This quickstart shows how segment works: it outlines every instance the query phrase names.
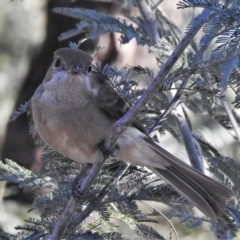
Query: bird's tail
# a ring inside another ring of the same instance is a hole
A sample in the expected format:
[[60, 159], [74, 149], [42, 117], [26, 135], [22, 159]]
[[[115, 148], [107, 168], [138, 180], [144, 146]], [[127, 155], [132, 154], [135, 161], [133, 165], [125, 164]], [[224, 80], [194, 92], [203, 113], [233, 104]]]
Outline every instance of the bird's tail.
[[156, 151], [157, 151], [160, 157], [167, 161], [171, 165], [164, 169], [152, 167], [149, 168], [167, 182], [171, 184], [175, 189], [191, 203], [201, 210], [204, 214], [213, 220], [217, 221], [217, 218], [221, 216], [221, 214], [225, 207], [225, 201], [229, 200], [233, 198], [234, 194], [231, 189], [224, 185], [206, 176], [200, 172], [191, 167], [162, 148], [158, 145], [153, 142], [148, 142], [151, 147]]

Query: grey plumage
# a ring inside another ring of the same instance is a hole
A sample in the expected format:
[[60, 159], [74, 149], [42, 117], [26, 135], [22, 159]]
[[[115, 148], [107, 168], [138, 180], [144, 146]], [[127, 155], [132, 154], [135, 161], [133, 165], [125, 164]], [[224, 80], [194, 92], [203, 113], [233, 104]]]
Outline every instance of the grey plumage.
[[[108, 79], [102, 74], [95, 72], [91, 72], [91, 66], [92, 58], [86, 53], [77, 49], [64, 48], [56, 51], [53, 63], [46, 75], [42, 83], [35, 92], [31, 100], [31, 111], [35, 126], [39, 134], [44, 141], [55, 150], [67, 157], [82, 163], [94, 163], [99, 151], [98, 144], [108, 136], [115, 121], [125, 114], [128, 108], [127, 104], [118, 95], [113, 89]], [[213, 180], [197, 171], [168, 152], [155, 143], [145, 134], [144, 130], [138, 122], [134, 121], [120, 136], [115, 144], [119, 147], [118, 157], [130, 163], [148, 167], [161, 177], [172, 185], [176, 190], [197, 207], [207, 216], [214, 220], [221, 216], [221, 211], [224, 209], [226, 200], [230, 200], [234, 195], [232, 191], [224, 185]]]

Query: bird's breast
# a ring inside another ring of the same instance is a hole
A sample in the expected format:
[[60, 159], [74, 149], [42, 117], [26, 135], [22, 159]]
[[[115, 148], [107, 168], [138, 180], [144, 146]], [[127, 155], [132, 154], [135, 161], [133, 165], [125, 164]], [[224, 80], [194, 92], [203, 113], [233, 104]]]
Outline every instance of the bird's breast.
[[93, 101], [87, 101], [83, 104], [81, 103], [77, 104], [78, 100], [77, 98], [73, 105], [70, 104], [62, 98], [60, 102], [57, 94], [55, 95], [49, 93], [46, 90], [37, 101], [32, 100], [32, 113], [35, 127], [42, 139], [52, 148], [56, 151], [69, 158], [82, 163], [88, 162], [91, 163], [95, 161], [99, 150], [98, 145], [102, 140], [106, 138], [114, 122], [110, 118], [106, 118], [103, 112], [97, 107]]

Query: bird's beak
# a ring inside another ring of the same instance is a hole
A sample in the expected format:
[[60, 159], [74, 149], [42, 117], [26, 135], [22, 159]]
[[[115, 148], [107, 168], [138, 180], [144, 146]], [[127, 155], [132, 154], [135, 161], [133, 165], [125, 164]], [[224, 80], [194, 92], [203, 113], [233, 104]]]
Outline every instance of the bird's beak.
[[72, 67], [66, 71], [70, 74], [78, 74], [80, 72], [80, 68], [77, 66], [73, 66], [75, 67]]

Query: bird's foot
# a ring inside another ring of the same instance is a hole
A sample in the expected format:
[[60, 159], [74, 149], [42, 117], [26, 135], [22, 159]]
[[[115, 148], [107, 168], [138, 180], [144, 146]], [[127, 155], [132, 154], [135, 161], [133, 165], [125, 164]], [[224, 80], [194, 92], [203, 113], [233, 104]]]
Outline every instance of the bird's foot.
[[104, 156], [109, 157], [117, 157], [117, 150], [119, 150], [119, 146], [115, 145], [115, 147], [110, 149], [111, 148], [107, 148], [105, 142], [105, 140], [103, 140], [98, 144], [100, 145], [98, 145]]
[[72, 195], [74, 198], [79, 200], [80, 198], [81, 200], [85, 198], [85, 193], [84, 195], [81, 191], [81, 187], [80, 180], [79, 176], [73, 181], [72, 188]]

